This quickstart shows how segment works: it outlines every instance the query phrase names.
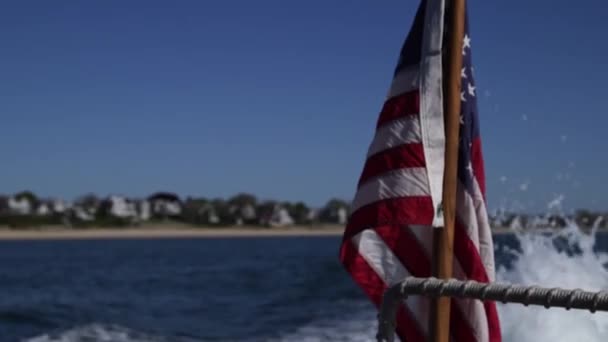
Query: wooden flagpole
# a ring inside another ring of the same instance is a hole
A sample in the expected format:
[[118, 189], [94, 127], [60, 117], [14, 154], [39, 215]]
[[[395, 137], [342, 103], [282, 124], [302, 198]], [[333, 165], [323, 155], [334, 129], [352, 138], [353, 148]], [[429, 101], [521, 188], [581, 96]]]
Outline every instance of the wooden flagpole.
[[[447, 13], [446, 30], [448, 35], [447, 44], [447, 57], [444, 61], [444, 111], [445, 133], [445, 159], [443, 189], [444, 228], [435, 229], [434, 240], [434, 273], [437, 278], [443, 279], [452, 278], [454, 229], [455, 224], [459, 137], [461, 88], [462, 50], [465, 22], [465, 0], [447, 0], [446, 5]], [[431, 333], [433, 342], [448, 342], [450, 334], [449, 326], [450, 316], [450, 297], [440, 297], [435, 300], [431, 322]]]

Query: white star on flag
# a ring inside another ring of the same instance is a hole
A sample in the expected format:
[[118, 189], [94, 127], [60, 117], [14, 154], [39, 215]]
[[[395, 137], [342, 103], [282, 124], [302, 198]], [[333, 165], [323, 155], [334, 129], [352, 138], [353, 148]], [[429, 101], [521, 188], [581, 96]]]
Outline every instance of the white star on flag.
[[466, 169], [470, 175], [473, 175], [473, 168], [471, 163], [469, 162], [466, 168]]
[[468, 83], [468, 93], [469, 95], [474, 97], [475, 95], [475, 89], [477, 88], [470, 83]]
[[462, 49], [462, 54], [465, 55], [466, 55], [466, 49], [471, 47], [470, 43], [471, 41], [467, 34], [464, 37]]

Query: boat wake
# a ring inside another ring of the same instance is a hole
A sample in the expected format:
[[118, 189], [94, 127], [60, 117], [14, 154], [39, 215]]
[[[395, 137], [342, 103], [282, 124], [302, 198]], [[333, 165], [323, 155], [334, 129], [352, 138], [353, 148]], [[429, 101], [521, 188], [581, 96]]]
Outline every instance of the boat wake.
[[[596, 228], [589, 234], [583, 233], [575, 224], [570, 222], [567, 228], [557, 233], [544, 234], [534, 233], [518, 233], [517, 236], [520, 246], [519, 250], [503, 250], [502, 253], [511, 253], [516, 257], [510, 267], [498, 268], [497, 280], [502, 282], [549, 287], [559, 287], [569, 289], [579, 288], [584, 290], [595, 291], [608, 289], [608, 272], [606, 268], [608, 261], [608, 254], [594, 251], [594, 247], [597, 241]], [[593, 341], [608, 341], [608, 313], [602, 312], [592, 313], [582, 310], [566, 310], [561, 308], [525, 307], [519, 304], [499, 304], [499, 312], [503, 337], [504, 341]]]
[[[594, 247], [598, 239], [595, 230], [588, 234], [583, 233], [573, 223], [568, 228], [557, 233], [535, 233], [515, 232], [516, 248], [511, 244], [496, 245], [497, 259], [510, 260], [498, 268], [496, 281], [528, 285], [540, 285], [545, 287], [578, 288], [593, 291], [608, 289], [608, 254], [595, 251]], [[608, 313], [599, 312], [594, 314], [581, 310], [566, 310], [559, 308], [526, 307], [519, 304], [498, 304], [503, 342], [522, 342], [545, 341], [565, 342], [576, 341], [608, 341]], [[284, 331], [278, 331], [271, 336], [252, 336], [246, 340], [234, 339], [239, 341], [306, 342], [337, 341], [373, 341], [377, 326], [376, 313], [370, 303], [361, 296], [357, 298], [344, 298], [332, 303], [331, 308], [318, 309], [322, 312], [311, 321]], [[121, 326], [94, 323], [55, 333], [49, 333], [27, 339], [21, 342], [92, 342], [96, 341], [129, 342], [189, 342], [194, 340], [189, 338], [149, 334]]]
[[162, 336], [157, 336], [140, 332], [127, 328], [115, 325], [110, 325], [98, 323], [93, 323], [88, 325], [79, 326], [69, 330], [55, 333], [45, 334], [22, 341], [25, 342], [113, 342], [193, 342], [196, 340], [177, 338], [169, 338]]
[[342, 317], [338, 318], [322, 320], [316, 320], [306, 325], [302, 326], [278, 339], [269, 339], [273, 342], [319, 342], [324, 341], [347, 342], [362, 342], [373, 341], [377, 329], [376, 314], [372, 305], [365, 301], [361, 301], [348, 304], [349, 311], [344, 313]]
[[[497, 281], [526, 285], [539, 285], [545, 287], [559, 287], [569, 289], [579, 288], [584, 290], [597, 291], [608, 288], [608, 254], [594, 251], [597, 240], [596, 228], [589, 234], [583, 233], [573, 222], [567, 228], [556, 233], [522, 232], [514, 232], [518, 245], [517, 249], [497, 244], [497, 256], [512, 261], [497, 270]], [[547, 341], [563, 342], [580, 341], [608, 341], [608, 313], [602, 312], [592, 313], [582, 310], [567, 310], [559, 308], [527, 307], [520, 304], [498, 304], [501, 327], [504, 342], [524, 342]], [[340, 321], [316, 322], [302, 328], [279, 341], [299, 341], [315, 342], [326, 341], [374, 341], [377, 326], [375, 314], [367, 308], [361, 308], [361, 315]]]

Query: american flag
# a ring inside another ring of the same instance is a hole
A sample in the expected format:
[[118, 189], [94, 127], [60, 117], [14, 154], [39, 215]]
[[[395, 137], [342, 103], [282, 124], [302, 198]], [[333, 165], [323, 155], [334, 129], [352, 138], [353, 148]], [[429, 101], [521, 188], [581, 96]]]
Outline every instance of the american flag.
[[[431, 277], [433, 228], [443, 225], [441, 207], [445, 141], [443, 117], [442, 71], [445, 0], [423, 0], [416, 14], [413, 25], [404, 43], [388, 95], [378, 119], [374, 137], [370, 145], [352, 205], [352, 212], [345, 230], [340, 252], [340, 259], [347, 270], [376, 306], [380, 305], [384, 291], [389, 287], [409, 276]], [[463, 56], [457, 201], [457, 212], [454, 243], [454, 278], [487, 282], [495, 280], [493, 244], [485, 202], [485, 180], [475, 87], [471, 57], [471, 43], [467, 19], [463, 44]], [[452, 299], [450, 322], [451, 340], [457, 342], [501, 342], [500, 326], [495, 303], [464, 299]], [[420, 296], [412, 296], [403, 302], [398, 312], [396, 332], [401, 339], [410, 342], [428, 341], [431, 300]]]

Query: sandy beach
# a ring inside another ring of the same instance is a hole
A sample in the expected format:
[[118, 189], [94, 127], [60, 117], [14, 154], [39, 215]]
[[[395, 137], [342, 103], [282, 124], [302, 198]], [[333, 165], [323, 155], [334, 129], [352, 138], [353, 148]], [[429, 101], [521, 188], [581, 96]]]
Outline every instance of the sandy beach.
[[[343, 234], [344, 226], [334, 225], [312, 227], [308, 226], [297, 226], [281, 228], [266, 228], [242, 226], [238, 227], [224, 227], [220, 228], [183, 226], [176, 224], [174, 225], [155, 225], [125, 228], [115, 227], [76, 229], [70, 229], [62, 227], [41, 227], [25, 229], [14, 229], [0, 226], [0, 240], [29, 240], [100, 239], [144, 239], [167, 238], [223, 238], [268, 237], [297, 236], [339, 236]], [[509, 228], [494, 228], [493, 234], [511, 233]]]
[[131, 239], [176, 238], [223, 238], [238, 237], [309, 236], [340, 236], [345, 228], [341, 226], [326, 226], [316, 227], [298, 226], [283, 228], [235, 227], [212, 228], [206, 227], [201, 228], [176, 225], [166, 226], [147, 226], [128, 228], [100, 228], [70, 229], [59, 227], [42, 227], [26, 229], [11, 229], [7, 227], [0, 227], [0, 240], [26, 240], [81, 239]]

